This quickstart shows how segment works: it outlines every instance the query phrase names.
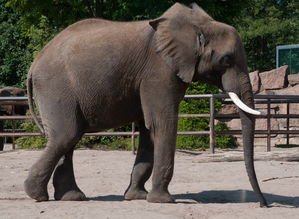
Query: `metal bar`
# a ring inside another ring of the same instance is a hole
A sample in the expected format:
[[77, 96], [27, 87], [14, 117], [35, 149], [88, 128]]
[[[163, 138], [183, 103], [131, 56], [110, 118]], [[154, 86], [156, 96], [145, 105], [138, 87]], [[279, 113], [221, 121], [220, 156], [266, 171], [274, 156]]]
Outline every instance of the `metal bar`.
[[288, 45], [284, 45], [276, 46], [277, 49], [290, 49], [299, 48], [299, 44], [290, 44]]
[[[3, 151], [4, 147], [5, 140], [7, 140], [3, 137], [0, 137], [0, 151]], [[3, 121], [0, 121], [0, 132], [3, 132], [4, 128], [4, 124]]]
[[267, 151], [269, 152], [271, 149], [271, 120], [270, 116], [271, 110], [270, 112], [271, 108], [270, 110], [271, 103], [270, 99], [268, 99], [267, 108]]
[[[254, 99], [299, 99], [299, 95], [254, 95]], [[226, 94], [195, 94], [191, 95], [185, 95], [184, 98], [186, 99], [195, 98], [211, 98], [211, 97], [223, 99], [224, 98], [228, 98], [230, 97]], [[26, 97], [15, 97], [9, 96], [11, 97], [0, 97], [0, 102], [7, 101], [14, 101], [13, 104], [15, 104], [15, 101], [23, 101], [25, 102], [29, 99]]]
[[[33, 119], [33, 117], [31, 116], [24, 116], [15, 115], [11, 116], [0, 116], [0, 120], [18, 120]], [[217, 114], [215, 113], [214, 115], [215, 119], [227, 119], [240, 118], [239, 115], [240, 114]], [[288, 114], [290, 115], [282, 114], [271, 114], [270, 117], [273, 118], [299, 118], [299, 114]], [[194, 117], [202, 118], [206, 118], [210, 117], [210, 114], [180, 114], [179, 117], [189, 117], [193, 118]], [[259, 115], [255, 117], [258, 118], [267, 118], [268, 115]]]
[[283, 48], [280, 48], [282, 47], [276, 46], [276, 68], [280, 67], [279, 66], [279, 50]]
[[209, 119], [210, 123], [210, 152], [214, 154], [215, 152], [214, 143], [215, 145], [215, 136], [214, 123], [215, 125], [214, 120], [214, 98], [213, 95], [210, 99], [210, 121]]
[[[286, 119], [287, 126], [286, 124], [287, 131], [288, 133], [286, 135], [287, 140], [286, 138], [286, 144], [289, 145], [289, 131], [290, 119], [288, 116]], [[287, 113], [286, 111], [287, 115], [289, 115], [290, 111], [290, 105], [291, 104], [287, 103]]]
[[210, 133], [210, 131], [181, 131], [177, 132], [177, 135], [209, 135]]
[[[272, 98], [271, 103], [289, 103], [287, 102], [292, 103], [298, 103], [299, 101], [299, 99], [273, 99]], [[256, 100], [255, 103], [258, 104], [265, 104], [268, 102], [265, 100]], [[224, 103], [229, 102], [227, 103], [231, 103], [231, 101], [224, 101]]]
[[179, 114], [178, 116], [179, 118], [184, 117], [189, 117], [193, 118], [194, 117], [199, 118], [208, 117], [211, 115], [209, 114]]
[[[238, 114], [215, 114], [215, 118], [218, 119], [229, 119], [240, 118]], [[269, 115], [270, 117], [271, 118], [299, 118], [299, 114], [288, 114], [290, 115], [282, 114], [273, 114]], [[268, 115], [257, 115], [254, 117], [261, 119], [265, 118], [264, 119], [268, 118]]]
[[[88, 136], [132, 136], [132, 132], [98, 132], [94, 133], [86, 133], [83, 135]], [[139, 132], [135, 132], [135, 135], [139, 135]]]
[[28, 101], [28, 97], [22, 96], [24, 97], [17, 96], [19, 97], [13, 96], [5, 96], [7, 97], [1, 96], [0, 99], [0, 101]]
[[135, 122], [133, 122], [132, 125], [132, 134], [131, 138], [132, 146], [132, 153], [135, 154]]
[[10, 116], [0, 116], [0, 120], [9, 120], [7, 119], [12, 120], [20, 120], [29, 119], [33, 119], [33, 117], [31, 116], [21, 116], [14, 115]]
[[[16, 125], [15, 120], [12, 120], [12, 125], [13, 133], [15, 133]], [[12, 140], [12, 149], [15, 150], [15, 138], [13, 135]], [[14, 116], [15, 112], [15, 105], [12, 105], [12, 113]]]
[[21, 133], [15, 132], [16, 133], [10, 132], [2, 132], [1, 134], [0, 132], [0, 137], [16, 137], [31, 136], [41, 136], [41, 134], [39, 133], [27, 133], [23, 132], [25, 133]]
[[[291, 114], [287, 115], [283, 114], [272, 114], [268, 116], [271, 118], [299, 118], [299, 114]], [[258, 118], [262, 118], [266, 116], [264, 116], [255, 116]]]
[[[289, 143], [289, 134], [299, 134], [299, 130], [289, 130], [289, 118], [299, 118], [299, 114], [289, 114], [289, 103], [299, 103], [299, 95], [256, 95], [255, 98], [257, 104], [267, 104], [267, 115], [260, 116], [256, 116], [256, 118], [261, 119], [267, 119], [267, 130], [255, 130], [255, 134], [260, 135], [267, 135], [267, 151], [271, 151], [271, 134], [287, 134], [287, 143]], [[210, 131], [194, 131], [178, 132], [177, 135], [210, 135], [210, 145], [211, 151], [213, 151], [212, 146], [214, 143], [214, 137], [219, 134], [224, 135], [229, 134], [240, 135], [242, 130], [218, 131], [214, 131], [214, 119], [239, 118], [238, 114], [215, 114], [214, 110], [212, 110], [212, 102], [214, 102], [214, 98], [228, 98], [227, 94], [202, 94], [198, 95], [186, 95], [185, 97], [186, 99], [191, 98], [210, 98], [210, 114], [182, 114], [178, 117], [210, 117]], [[27, 105], [27, 97], [0, 97], [0, 104], [20, 105]], [[115, 136], [131, 136], [132, 139], [139, 135], [132, 126], [132, 132], [109, 132], [87, 133], [84, 135], [91, 135], [106, 136], [110, 135]], [[287, 118], [287, 130], [271, 130], [271, 118]], [[287, 114], [277, 114], [271, 115], [271, 103], [287, 103]], [[4, 137], [31, 136], [40, 136], [40, 133], [24, 133], [16, 132], [15, 127], [13, 127], [13, 133], [8, 132], [0, 133], [0, 137]], [[14, 115], [12, 116], [0, 116], [0, 120], [9, 119], [15, 120], [20, 119], [32, 119], [32, 116], [18, 116]], [[223, 103], [232, 103], [232, 101], [225, 100]], [[136, 142], [132, 143], [132, 150], [136, 147], [134, 146], [133, 145]]]
[[[132, 132], [99, 132], [95, 133], [86, 133], [83, 135], [88, 136], [132, 136]], [[17, 137], [26, 136], [41, 136], [41, 134], [40, 133], [14, 132], [16, 133], [10, 132], [0, 132], [0, 137], [9, 137], [13, 136]], [[178, 135], [209, 135], [210, 132], [208, 131], [186, 131], [182, 132], [177, 132]], [[133, 135], [138, 136], [139, 134], [139, 132], [135, 131], [134, 133], [136, 133]]]
[[[288, 99], [299, 99], [299, 95], [254, 95], [254, 99]], [[195, 98], [193, 99], [202, 98], [211, 98], [213, 96], [215, 98], [223, 99], [225, 98], [229, 98], [228, 94], [195, 94], [191, 95], [185, 95], [184, 98], [186, 99]]]
[[254, 95], [254, 98], [257, 99], [299, 99], [299, 95]]
[[[226, 131], [215, 131], [215, 134], [218, 135], [242, 135], [241, 130], [230, 130]], [[293, 134], [299, 134], [299, 130], [288, 130], [290, 131], [284, 130], [271, 130], [271, 134], [288, 134], [286, 133]], [[268, 133], [268, 131], [266, 130], [255, 130], [255, 135], [267, 135]]]

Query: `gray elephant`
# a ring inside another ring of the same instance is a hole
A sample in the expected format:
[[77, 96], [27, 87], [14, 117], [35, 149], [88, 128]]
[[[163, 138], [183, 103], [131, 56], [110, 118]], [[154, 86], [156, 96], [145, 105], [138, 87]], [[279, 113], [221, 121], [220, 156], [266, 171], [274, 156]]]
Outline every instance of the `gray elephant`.
[[[217, 86], [230, 94], [235, 101], [239, 101], [242, 108], [255, 113], [253, 96], [248, 74], [245, 53], [239, 35], [233, 27], [216, 21], [194, 3], [189, 7], [176, 3], [160, 17], [154, 20], [133, 22], [116, 22], [99, 19], [89, 19], [78, 22], [65, 29], [46, 45], [34, 61], [29, 71], [27, 83], [31, 111], [33, 106], [32, 99], [33, 95], [43, 123], [38, 125], [44, 132], [48, 139], [47, 147], [37, 162], [33, 165], [25, 182], [25, 191], [30, 197], [39, 201], [48, 201], [47, 185], [53, 171], [54, 196], [56, 200], [82, 200], [86, 198], [75, 182], [72, 159], [74, 147], [84, 133], [99, 131], [127, 124], [133, 121], [139, 122], [140, 133], [139, 146], [129, 185], [125, 193], [125, 200], [145, 199], [149, 202], [175, 202], [167, 189], [173, 174], [178, 112], [178, 107], [189, 84], [193, 81], [206, 82]], [[268, 206], [256, 180], [253, 159], [254, 116], [240, 109], [242, 125], [246, 169], [252, 186], [258, 197], [261, 206]], [[152, 174], [152, 189], [148, 193], [143, 186]], [[249, 108], [238, 99], [237, 94], [242, 99]]]
[[[15, 115], [13, 114], [25, 115], [28, 108], [28, 106], [26, 102], [24, 103], [19, 103], [16, 105], [0, 105], [0, 115]], [[16, 96], [25, 96], [26, 90], [21, 88], [13, 87], [6, 87], [0, 86], [0, 95], [1, 97]], [[0, 150], [1, 152], [4, 148], [4, 138], [1, 138], [0, 136]], [[4, 131], [4, 127], [3, 120], [0, 120], [0, 132], [2, 132]]]

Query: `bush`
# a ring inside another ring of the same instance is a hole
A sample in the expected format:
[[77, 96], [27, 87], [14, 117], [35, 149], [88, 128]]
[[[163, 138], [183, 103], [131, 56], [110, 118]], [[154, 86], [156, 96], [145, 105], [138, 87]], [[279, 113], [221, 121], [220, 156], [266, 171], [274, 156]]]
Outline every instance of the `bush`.
[[[47, 140], [46, 138], [39, 136], [36, 136], [32, 137], [20, 137], [15, 141], [19, 149], [38, 149], [43, 148], [46, 146]], [[33, 120], [27, 120], [20, 124], [20, 128], [25, 130], [27, 132], [38, 132], [40, 131]], [[28, 115], [29, 115], [28, 111], [27, 114]]]
[[[97, 146], [95, 147], [100, 147], [104, 149], [131, 149], [130, 138], [127, 138], [115, 136], [85, 136], [77, 143], [76, 148], [87, 147], [91, 148]], [[16, 141], [17, 147], [20, 149], [38, 149], [46, 147], [47, 140], [45, 137], [37, 136], [33, 137], [29, 137], [19, 137]], [[18, 126], [26, 132], [38, 132], [40, 131], [33, 120], [27, 120], [23, 122]], [[128, 131], [130, 126], [124, 126], [126, 127], [121, 127], [117, 129], [106, 130], [110, 132], [113, 131]], [[28, 111], [26, 115], [31, 115]], [[37, 115], [39, 113], [36, 111]]]
[[[187, 135], [185, 136], [177, 136], [177, 148], [182, 149], [187, 149], [192, 150], [199, 149], [203, 150], [209, 147], [209, 136], [204, 135], [196, 136]], [[209, 108], [210, 106], [209, 99], [186, 99], [181, 102], [179, 113], [184, 114], [209, 113]], [[178, 131], [209, 131], [209, 118], [179, 118], [178, 125]], [[191, 84], [187, 91], [187, 94], [197, 94], [218, 93], [218, 88], [206, 84], [202, 84], [197, 82]], [[216, 147], [223, 148], [237, 147], [236, 137], [235, 139], [233, 136], [227, 135], [220, 136], [215, 136], [215, 143]], [[229, 130], [224, 123], [220, 123], [215, 126], [215, 130], [220, 131]], [[216, 112], [220, 109], [221, 103], [217, 98], [215, 101], [215, 110]]]

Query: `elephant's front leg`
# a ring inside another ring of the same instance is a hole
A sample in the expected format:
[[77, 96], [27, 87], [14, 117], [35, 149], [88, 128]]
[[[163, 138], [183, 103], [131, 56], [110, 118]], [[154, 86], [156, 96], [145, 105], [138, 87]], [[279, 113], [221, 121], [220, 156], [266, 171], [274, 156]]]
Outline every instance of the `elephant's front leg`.
[[[176, 142], [176, 138], [178, 115], [179, 102], [182, 100], [187, 86], [183, 83], [178, 83], [177, 78], [172, 78], [167, 80], [149, 80], [141, 84], [141, 103], [145, 121], [146, 128], [149, 130], [154, 142], [154, 154], [152, 180], [152, 190], [147, 194], [147, 202], [156, 202], [161, 203], [170, 202], [174, 202], [174, 200], [167, 189], [172, 177], [174, 168], [174, 159]], [[172, 75], [168, 76], [172, 77]]]
[[176, 115], [173, 114], [174, 118], [160, 118], [160, 121], [155, 124], [153, 132], [154, 132], [154, 162], [152, 180], [152, 190], [148, 193], [147, 198], [147, 202], [156, 202], [161, 203], [174, 202], [174, 200], [170, 194], [168, 190], [168, 186], [173, 176], [174, 164], [175, 148], [176, 142], [177, 120]]
[[148, 180], [151, 175], [153, 167], [153, 155], [154, 151], [153, 140], [149, 130], [145, 126], [144, 121], [139, 121], [139, 129], [140, 133], [138, 149], [137, 154], [132, 172], [131, 177], [130, 184], [125, 193], [125, 199], [128, 200], [142, 199], [146, 199], [147, 193], [144, 186], [146, 181]]

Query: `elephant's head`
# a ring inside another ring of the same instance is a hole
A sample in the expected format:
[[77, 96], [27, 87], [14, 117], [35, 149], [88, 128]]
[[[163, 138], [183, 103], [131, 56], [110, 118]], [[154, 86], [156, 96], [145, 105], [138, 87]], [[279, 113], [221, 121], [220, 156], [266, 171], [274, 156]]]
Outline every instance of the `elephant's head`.
[[149, 22], [155, 31], [155, 42], [156, 50], [173, 71], [186, 83], [197, 81], [205, 82], [217, 86], [229, 94], [234, 102], [238, 105], [242, 124], [244, 153], [246, 168], [252, 186], [259, 198], [261, 206], [266, 206], [267, 204], [261, 192], [256, 178], [253, 161], [253, 146], [255, 123], [254, 115], [249, 114], [261, 114], [254, 109], [254, 103], [252, 90], [247, 69], [246, 56], [239, 34], [233, 27], [216, 21], [208, 15], [205, 11], [195, 4], [192, 4], [190, 8], [177, 3], [170, 8], [160, 17]]
[[[11, 105], [0, 105], [0, 114], [6, 115], [10, 115], [15, 114], [25, 115], [28, 108], [28, 107], [26, 103], [20, 103], [18, 104], [13, 106]], [[6, 87], [0, 86], [0, 96], [4, 97], [13, 96], [25, 96], [26, 91], [24, 89], [15, 87]]]

